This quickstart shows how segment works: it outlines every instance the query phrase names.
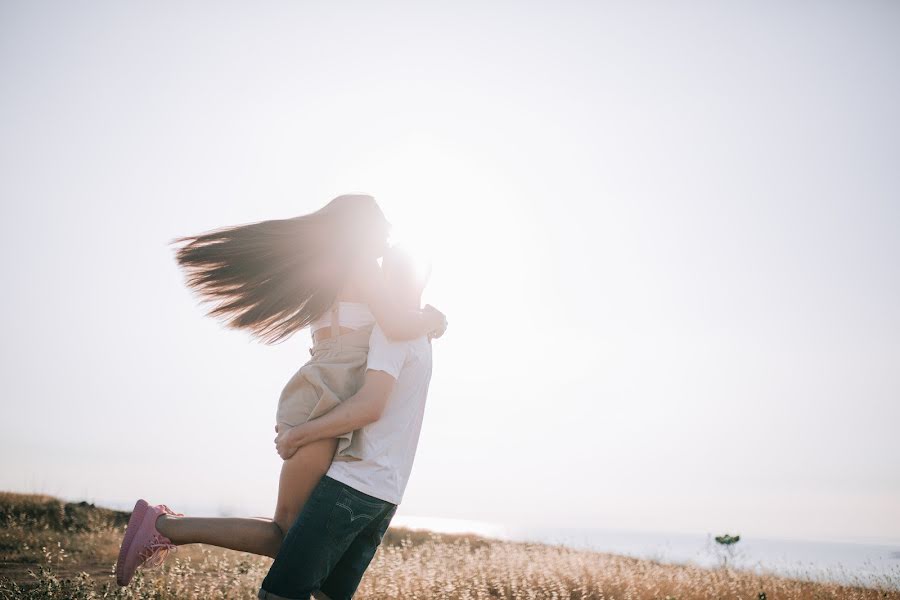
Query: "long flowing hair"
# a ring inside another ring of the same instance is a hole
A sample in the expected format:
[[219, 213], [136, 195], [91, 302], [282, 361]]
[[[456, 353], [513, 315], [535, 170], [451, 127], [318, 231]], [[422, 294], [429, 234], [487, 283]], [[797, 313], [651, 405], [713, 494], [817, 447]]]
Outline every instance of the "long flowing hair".
[[293, 218], [270, 220], [221, 228], [196, 235], [175, 238], [171, 244], [185, 244], [176, 249], [176, 260], [186, 273], [186, 283], [202, 300], [215, 304], [207, 315], [223, 320], [228, 327], [247, 330], [266, 344], [279, 342], [316, 320], [328, 310], [344, 287], [355, 264], [366, 257], [377, 258], [385, 247], [390, 226], [372, 196], [364, 195], [343, 195], [334, 199], [318, 211]]

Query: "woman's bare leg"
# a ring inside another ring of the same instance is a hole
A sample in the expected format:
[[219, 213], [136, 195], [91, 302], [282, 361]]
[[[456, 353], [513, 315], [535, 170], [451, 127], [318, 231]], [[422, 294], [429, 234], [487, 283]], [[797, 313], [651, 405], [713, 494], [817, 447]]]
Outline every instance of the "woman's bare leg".
[[156, 522], [157, 529], [177, 545], [196, 543], [203, 543], [245, 552], [274, 557], [277, 553], [283, 538], [280, 528], [272, 519], [262, 518], [227, 518], [181, 517], [169, 515], [161, 515]]
[[314, 442], [302, 447], [290, 458], [283, 462], [279, 484], [279, 489], [274, 520], [285, 536], [294, 523], [307, 500], [323, 475], [328, 471], [337, 448], [338, 438], [331, 438]]
[[161, 515], [156, 521], [157, 529], [175, 544], [202, 543], [272, 557], [276, 556], [286, 533], [293, 524], [313, 489], [330, 466], [337, 444], [337, 439], [326, 439], [301, 447], [292, 457], [283, 462], [280, 478], [278, 497], [274, 518], [230, 518], [179, 517], [170, 515]]

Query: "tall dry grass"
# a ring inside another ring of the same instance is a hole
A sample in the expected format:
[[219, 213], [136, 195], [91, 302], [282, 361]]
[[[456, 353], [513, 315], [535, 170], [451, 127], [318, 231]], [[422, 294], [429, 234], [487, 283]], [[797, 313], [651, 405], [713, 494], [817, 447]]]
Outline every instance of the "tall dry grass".
[[[634, 600], [753, 599], [820, 600], [836, 598], [900, 600], [900, 593], [886, 588], [900, 584], [900, 576], [883, 581], [882, 588], [809, 582], [729, 569], [708, 569], [687, 565], [673, 565], [615, 555], [546, 545], [497, 541], [473, 536], [447, 535], [394, 529], [388, 532], [355, 597], [361, 600], [414, 599], [605, 599]], [[254, 599], [272, 559], [200, 545], [183, 546], [160, 569], [139, 571], [129, 587], [117, 588], [112, 571], [128, 514], [83, 504], [65, 503], [51, 497], [0, 493], [0, 599], [155, 599]]]

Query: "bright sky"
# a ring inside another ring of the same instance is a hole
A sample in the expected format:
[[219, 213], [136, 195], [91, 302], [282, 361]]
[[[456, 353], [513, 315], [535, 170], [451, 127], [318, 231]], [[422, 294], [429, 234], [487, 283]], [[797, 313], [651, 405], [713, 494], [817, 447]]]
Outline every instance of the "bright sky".
[[308, 333], [268, 347], [209, 318], [184, 285], [168, 241], [221, 226], [309, 213], [343, 192], [371, 192], [403, 238], [428, 242], [435, 268], [425, 299], [447, 313], [451, 329], [434, 347], [435, 365], [419, 452], [400, 515], [524, 524], [837, 539], [900, 539], [900, 114], [900, 3], [864, 2], [227, 3], [5, 2], [0, 6], [0, 185], [4, 266], [0, 488], [129, 505], [139, 496], [177, 508], [272, 516], [280, 462], [272, 443], [277, 394], [308, 355]]

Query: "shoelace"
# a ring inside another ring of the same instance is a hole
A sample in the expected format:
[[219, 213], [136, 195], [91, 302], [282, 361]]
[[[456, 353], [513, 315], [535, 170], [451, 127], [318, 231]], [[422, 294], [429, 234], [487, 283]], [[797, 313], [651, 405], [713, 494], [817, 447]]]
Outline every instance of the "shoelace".
[[[171, 552], [177, 551], [177, 546], [172, 543], [170, 539], [158, 532], [157, 531], [139, 555], [142, 560], [142, 566], [146, 568], [152, 568], [160, 566]], [[184, 514], [173, 511], [166, 505], [162, 504], [157, 507], [163, 510], [165, 514], [177, 516], [184, 516]]]

